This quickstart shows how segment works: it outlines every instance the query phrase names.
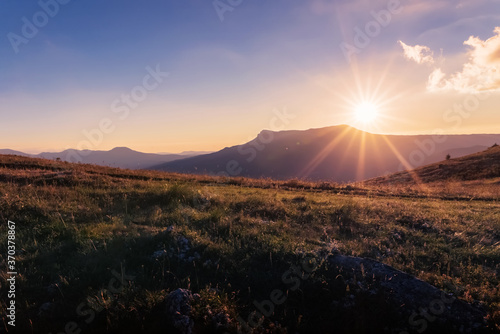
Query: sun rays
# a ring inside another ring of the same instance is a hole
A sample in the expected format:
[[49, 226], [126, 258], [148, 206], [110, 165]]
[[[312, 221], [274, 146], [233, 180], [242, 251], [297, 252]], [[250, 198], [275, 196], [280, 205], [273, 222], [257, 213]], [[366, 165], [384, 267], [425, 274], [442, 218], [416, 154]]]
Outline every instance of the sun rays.
[[[402, 109], [396, 107], [408, 92], [400, 90], [400, 82], [387, 82], [387, 75], [390, 71], [390, 64], [384, 69], [377, 70], [376, 74], [365, 69], [360, 70], [355, 62], [351, 66], [352, 77], [341, 81], [333, 80], [320, 80], [318, 85], [320, 89], [325, 90], [332, 94], [332, 99], [338, 107], [334, 111], [337, 122], [350, 125], [332, 136], [331, 140], [307, 165], [300, 173], [300, 177], [306, 178], [313, 175], [316, 169], [327, 159], [332, 162], [332, 177], [337, 173], [341, 173], [343, 169], [354, 164], [356, 169], [356, 179], [351, 181], [358, 181], [377, 176], [372, 174], [376, 171], [382, 175], [402, 170], [410, 170], [418, 166], [413, 166], [408, 162], [409, 158], [400, 152], [400, 145], [389, 136], [382, 135], [394, 124], [409, 121], [397, 115], [405, 114]], [[386, 170], [376, 166], [384, 166], [384, 161], [390, 157], [399, 166], [398, 170]], [[421, 188], [425, 187], [413, 172], [411, 176]], [[335, 151], [336, 161], [333, 161], [329, 155]], [[392, 152], [389, 157], [382, 152]]]
[[357, 120], [366, 124], [366, 123], [370, 123], [376, 120], [378, 115], [378, 109], [376, 105], [372, 103], [368, 102], [363, 102], [355, 108], [355, 116]]

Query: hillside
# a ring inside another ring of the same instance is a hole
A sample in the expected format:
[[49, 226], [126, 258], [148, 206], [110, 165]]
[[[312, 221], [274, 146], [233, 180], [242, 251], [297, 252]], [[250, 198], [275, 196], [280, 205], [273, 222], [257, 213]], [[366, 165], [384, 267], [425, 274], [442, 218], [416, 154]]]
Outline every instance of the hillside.
[[428, 183], [448, 181], [460, 181], [483, 180], [500, 178], [500, 146], [494, 146], [484, 151], [458, 158], [454, 158], [425, 166], [409, 171], [400, 172], [366, 181], [366, 184], [388, 184], [401, 183], [405, 184], [414, 183]]
[[260, 178], [286, 179], [297, 178], [304, 180], [345, 182], [360, 181], [404, 169], [406, 167], [417, 167], [442, 160], [450, 152], [457, 155], [474, 153], [492, 145], [496, 142], [500, 142], [500, 135], [455, 135], [439, 136], [425, 135], [413, 136], [381, 135], [364, 132], [346, 125], [299, 131], [263, 131], [253, 140], [244, 144], [226, 148], [218, 152], [186, 159], [178, 160], [152, 167], [151, 169], [184, 173], [237, 176]]
[[[14, 156], [0, 155], [0, 219], [15, 222], [16, 311], [16, 329], [21, 332], [64, 332], [66, 327], [94, 333], [157, 333], [275, 333], [344, 333], [401, 332], [418, 333], [425, 327], [427, 332], [454, 333], [460, 330], [473, 333], [490, 333], [500, 329], [499, 267], [500, 263], [500, 199], [497, 185], [493, 185], [497, 197], [477, 198], [463, 193], [452, 201], [448, 199], [453, 193], [427, 193], [415, 188], [398, 195], [391, 186], [371, 188], [352, 185], [198, 176], [151, 171], [130, 170]], [[4, 323], [8, 298], [2, 292], [0, 308]], [[0, 234], [6, 237], [8, 228], [6, 222], [0, 226]], [[6, 287], [8, 276], [2, 271], [0, 283]], [[7, 249], [7, 238], [1, 238], [0, 248]], [[1, 264], [7, 260], [2, 252]]]

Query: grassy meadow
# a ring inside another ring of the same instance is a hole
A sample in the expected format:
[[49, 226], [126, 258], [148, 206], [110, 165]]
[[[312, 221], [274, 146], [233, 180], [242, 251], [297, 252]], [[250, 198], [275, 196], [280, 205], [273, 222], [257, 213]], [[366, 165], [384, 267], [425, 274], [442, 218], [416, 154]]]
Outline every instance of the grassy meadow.
[[[329, 315], [327, 311], [335, 300], [350, 294], [356, 288], [348, 284], [334, 287], [326, 257], [335, 253], [370, 258], [392, 266], [487, 310], [490, 330], [500, 329], [500, 194], [498, 180], [431, 184], [424, 187], [410, 186], [318, 183], [193, 176], [147, 171], [133, 171], [11, 156], [0, 156], [0, 235], [7, 236], [7, 220], [16, 222], [17, 308], [16, 329], [32, 332], [136, 332], [140, 331], [176, 333], [165, 320], [165, 297], [177, 288], [188, 289], [197, 294], [191, 311], [195, 333], [271, 333], [320, 332], [338, 325], [339, 332], [370, 332], [370, 328], [385, 328], [384, 323], [361, 312]], [[274, 307], [273, 315], [261, 318], [257, 326], [242, 325], [256, 308], [254, 301], [267, 300], [275, 288], [282, 288], [286, 301]], [[300, 287], [292, 291], [283, 278], [290, 268], [305, 260], [315, 262], [315, 271], [299, 280]], [[397, 319], [393, 332], [405, 329], [408, 319]], [[1, 238], [0, 249], [7, 250], [7, 238]], [[5, 286], [7, 277], [2, 270], [1, 285]], [[7, 306], [2, 292], [2, 315]], [[2, 265], [7, 261], [2, 251]], [[3, 316], [3, 330], [8, 319]]]

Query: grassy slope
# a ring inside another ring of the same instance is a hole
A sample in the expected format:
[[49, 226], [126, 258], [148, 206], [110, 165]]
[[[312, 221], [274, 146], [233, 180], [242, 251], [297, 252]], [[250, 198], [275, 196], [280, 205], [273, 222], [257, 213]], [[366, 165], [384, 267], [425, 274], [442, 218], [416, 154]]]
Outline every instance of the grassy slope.
[[410, 172], [405, 171], [382, 177], [375, 178], [366, 182], [368, 184], [376, 184], [413, 183], [417, 182], [430, 183], [442, 181], [457, 181], [486, 180], [488, 179], [497, 184], [500, 184], [500, 146], [497, 145], [482, 152], [477, 153], [454, 159], [450, 159], [442, 162], [420, 167]]
[[[18, 324], [21, 328], [60, 332], [68, 321], [75, 321], [80, 328], [96, 330], [137, 329], [157, 329], [164, 324], [162, 301], [166, 293], [180, 287], [201, 293], [201, 301], [193, 311], [199, 324], [211, 327], [209, 314], [226, 313], [233, 322], [239, 316], [245, 318], [254, 308], [251, 302], [269, 298], [270, 291], [282, 285], [281, 275], [307, 253], [315, 256], [335, 249], [344, 254], [369, 257], [410, 273], [469, 302], [478, 301], [489, 308], [491, 319], [499, 325], [500, 211], [498, 185], [487, 185], [488, 194], [475, 201], [484, 184], [458, 190], [454, 186], [420, 190], [414, 187], [377, 186], [373, 188], [327, 184], [187, 176], [146, 171], [132, 171], [0, 155], [0, 217], [3, 223], [9, 220], [17, 222], [18, 308]], [[328, 304], [316, 305], [298, 292], [289, 291], [287, 302], [277, 308], [272, 320], [292, 330], [303, 330], [325, 319], [322, 315], [310, 310], [314, 307], [328, 310]], [[125, 283], [125, 288], [108, 299], [99, 293], [113, 278], [113, 270], [136, 277]], [[305, 284], [325, 289], [327, 268], [322, 266]], [[97, 310], [94, 319], [76, 314], [77, 306], [82, 303]], [[279, 333], [280, 328], [266, 319], [263, 326]], [[6, 223], [1, 224], [0, 235], [6, 236]], [[6, 249], [6, 238], [1, 238], [0, 248]], [[165, 256], [152, 256], [155, 252], [164, 250]], [[344, 319], [333, 319], [350, 328]], [[5, 276], [2, 270], [1, 284], [5, 284]], [[183, 244], [183, 238], [188, 240], [188, 247]], [[2, 309], [6, 296], [2, 294]]]

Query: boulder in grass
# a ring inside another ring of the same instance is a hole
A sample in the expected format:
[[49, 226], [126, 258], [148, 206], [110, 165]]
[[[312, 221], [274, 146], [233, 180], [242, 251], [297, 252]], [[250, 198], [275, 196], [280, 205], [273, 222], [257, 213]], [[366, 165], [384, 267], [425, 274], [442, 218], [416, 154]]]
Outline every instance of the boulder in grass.
[[168, 294], [165, 301], [166, 305], [166, 310], [168, 318], [174, 328], [175, 327], [181, 334], [191, 334], [194, 326], [194, 321], [190, 318], [190, 314], [192, 309], [191, 304], [195, 299], [196, 295], [197, 294], [193, 295], [190, 290], [182, 289], [178, 289]]
[[[370, 259], [338, 255], [329, 257], [329, 262], [338, 276], [342, 276], [346, 284], [356, 288], [354, 294], [346, 297], [351, 297], [350, 302], [355, 304], [355, 295], [379, 295], [399, 315], [396, 317], [403, 320], [396, 327], [402, 328], [404, 332], [411, 332], [436, 331], [445, 333], [452, 332], [482, 333], [488, 330], [485, 322], [486, 312], [481, 308], [457, 299], [441, 290], [415, 277], [384, 264]], [[343, 298], [334, 304], [345, 310], [347, 298]], [[353, 305], [354, 309], [358, 306]]]

